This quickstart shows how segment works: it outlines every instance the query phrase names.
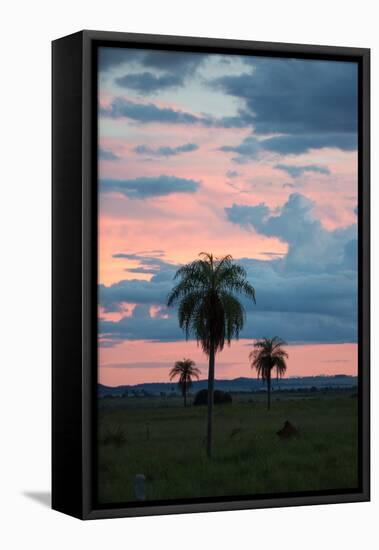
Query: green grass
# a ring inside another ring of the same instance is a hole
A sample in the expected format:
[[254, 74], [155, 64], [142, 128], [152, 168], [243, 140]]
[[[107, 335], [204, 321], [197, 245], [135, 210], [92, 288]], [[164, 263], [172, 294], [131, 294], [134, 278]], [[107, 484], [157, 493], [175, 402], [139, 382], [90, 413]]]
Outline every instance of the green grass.
[[[168, 402], [155, 398], [117, 400], [120, 404], [99, 408], [99, 471], [98, 480], [99, 498], [102, 503], [134, 501], [134, 476], [143, 473], [146, 477], [146, 499], [158, 500], [221, 496], [238, 496], [286, 492], [351, 489], [357, 486], [357, 400], [344, 393], [329, 393], [315, 397], [292, 395], [273, 400], [271, 411], [267, 411], [264, 396], [234, 397], [233, 404], [215, 407], [214, 428], [214, 456], [211, 461], [207, 459], [205, 451], [206, 407], [183, 407], [180, 400], [173, 399]], [[300, 431], [300, 437], [290, 440], [281, 440], [276, 434], [287, 419]]]

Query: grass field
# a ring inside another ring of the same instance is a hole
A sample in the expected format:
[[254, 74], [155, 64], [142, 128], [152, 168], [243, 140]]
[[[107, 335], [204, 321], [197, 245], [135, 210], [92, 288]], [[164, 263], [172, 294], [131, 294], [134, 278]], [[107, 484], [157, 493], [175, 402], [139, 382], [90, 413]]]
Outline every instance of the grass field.
[[[253, 495], [286, 492], [350, 489], [357, 487], [357, 400], [347, 392], [329, 392], [325, 394], [292, 394], [273, 396], [272, 410], [267, 412], [265, 395], [233, 395], [233, 404], [216, 406], [214, 421], [214, 457], [211, 461], [207, 459], [205, 451], [206, 407], [184, 407], [180, 398], [165, 401], [160, 398], [128, 398], [112, 400], [102, 400], [99, 409], [98, 486], [100, 503], [115, 503], [125, 501], [135, 501], [134, 478], [136, 474], [144, 474], [146, 478], [146, 500], [186, 499], [186, 498]], [[288, 419], [299, 431], [299, 437], [288, 440], [281, 440], [276, 433]]]

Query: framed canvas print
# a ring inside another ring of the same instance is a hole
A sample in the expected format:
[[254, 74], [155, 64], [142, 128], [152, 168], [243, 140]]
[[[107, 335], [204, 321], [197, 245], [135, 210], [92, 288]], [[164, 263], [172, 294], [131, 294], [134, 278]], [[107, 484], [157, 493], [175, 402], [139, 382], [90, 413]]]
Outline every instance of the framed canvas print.
[[53, 41], [53, 455], [52, 488], [53, 508], [83, 519], [361, 501], [369, 500], [369, 50], [364, 49], [85, 31]]

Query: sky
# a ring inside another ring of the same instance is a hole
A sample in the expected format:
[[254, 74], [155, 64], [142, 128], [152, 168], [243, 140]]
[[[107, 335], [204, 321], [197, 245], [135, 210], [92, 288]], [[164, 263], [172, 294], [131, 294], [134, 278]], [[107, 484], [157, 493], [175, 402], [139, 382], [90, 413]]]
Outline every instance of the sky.
[[357, 67], [355, 63], [103, 47], [99, 49], [98, 89], [99, 297], [99, 381], [108, 385], [130, 384], [168, 380], [168, 372], [176, 360], [191, 356], [206, 379], [208, 361], [194, 341], [187, 341], [178, 325], [176, 310], [165, 306], [177, 267], [196, 259], [202, 250], [220, 257], [228, 253], [247, 270], [247, 278], [256, 291], [256, 305], [243, 301], [247, 318], [238, 342], [234, 341], [216, 359], [216, 379], [255, 375], [249, 367], [248, 355], [256, 338], [279, 336], [288, 343], [288, 376], [357, 374]]

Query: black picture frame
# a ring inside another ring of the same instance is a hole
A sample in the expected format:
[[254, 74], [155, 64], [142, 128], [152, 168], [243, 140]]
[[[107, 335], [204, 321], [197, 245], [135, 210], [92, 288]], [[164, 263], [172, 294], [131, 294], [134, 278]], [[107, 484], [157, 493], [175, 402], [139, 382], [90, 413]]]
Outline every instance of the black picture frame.
[[[275, 43], [220, 39], [152, 35], [85, 30], [52, 42], [52, 150], [53, 212], [52, 292], [52, 508], [81, 519], [89, 519], [165, 514], [368, 501], [370, 497], [370, 207], [370, 49]], [[97, 166], [97, 77], [96, 50], [99, 45], [166, 49], [171, 50], [210, 52], [350, 61], [358, 62], [359, 86], [358, 210], [359, 272], [358, 278], [359, 350], [359, 490], [310, 494], [268, 495], [264, 498], [230, 499], [213, 498], [206, 501], [145, 503], [121, 506], [98, 506], [96, 500], [96, 456], [94, 445], [96, 438], [97, 339]]]

